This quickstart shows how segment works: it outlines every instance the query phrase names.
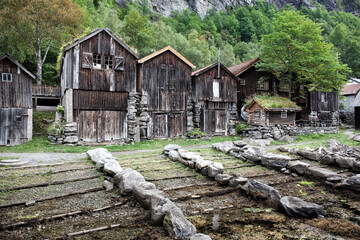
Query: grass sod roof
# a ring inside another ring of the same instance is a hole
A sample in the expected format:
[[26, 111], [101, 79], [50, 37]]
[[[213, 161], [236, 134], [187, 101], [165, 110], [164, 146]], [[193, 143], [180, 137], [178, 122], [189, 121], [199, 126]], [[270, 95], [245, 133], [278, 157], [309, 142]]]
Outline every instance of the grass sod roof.
[[300, 107], [296, 105], [296, 103], [285, 97], [275, 96], [269, 96], [259, 95], [250, 100], [246, 102], [246, 109], [247, 109], [252, 106], [255, 102], [257, 103], [263, 108], [270, 111], [279, 111], [283, 110], [296, 111], [300, 111], [301, 109]]

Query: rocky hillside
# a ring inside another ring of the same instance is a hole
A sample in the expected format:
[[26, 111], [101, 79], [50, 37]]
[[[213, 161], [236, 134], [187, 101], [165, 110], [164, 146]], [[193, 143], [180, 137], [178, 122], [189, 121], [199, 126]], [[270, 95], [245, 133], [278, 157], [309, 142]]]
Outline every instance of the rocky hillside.
[[[255, 4], [257, 0], [169, 0], [147, 0], [153, 11], [161, 13], [164, 16], [169, 16], [172, 11], [177, 10], [183, 10], [187, 8], [192, 11], [196, 12], [202, 17], [206, 15], [207, 11], [211, 9], [227, 11], [226, 10], [227, 7], [233, 8], [237, 6], [250, 6]], [[333, 10], [342, 9], [348, 12], [353, 12], [355, 15], [360, 16], [360, 12], [354, 5], [354, 0], [317, 0], [321, 4], [325, 6], [327, 10], [331, 11]], [[278, 8], [287, 5], [285, 4], [290, 4], [299, 9], [304, 6], [310, 8], [315, 8], [314, 4], [316, 0], [263, 0], [265, 2], [269, 2], [275, 4]], [[124, 6], [128, 0], [116, 0], [120, 6]], [[135, 0], [139, 2], [143, 2], [145, 0]], [[340, 7], [338, 4], [341, 2]]]

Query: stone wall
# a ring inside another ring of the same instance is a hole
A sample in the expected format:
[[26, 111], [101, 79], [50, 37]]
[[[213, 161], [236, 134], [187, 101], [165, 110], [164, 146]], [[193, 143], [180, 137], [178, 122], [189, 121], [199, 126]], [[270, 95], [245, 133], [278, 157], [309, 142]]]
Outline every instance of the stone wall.
[[276, 140], [277, 140], [284, 136], [291, 136], [311, 134], [339, 133], [338, 132], [338, 127], [298, 127], [282, 126], [279, 126], [275, 127], [256, 127], [243, 129], [240, 133], [244, 136], [256, 139], [263, 139], [272, 138]]
[[[78, 143], [77, 128], [77, 123], [75, 122], [68, 123], [64, 125], [61, 124], [61, 122], [58, 122], [54, 124], [58, 124], [59, 131], [55, 134], [49, 134], [48, 139], [49, 140], [51, 144], [57, 144], [74, 145]], [[63, 127], [63, 131], [62, 129]]]
[[340, 119], [343, 124], [355, 125], [355, 114], [354, 112], [346, 111], [340, 111]]
[[136, 92], [130, 92], [128, 97], [127, 118], [127, 137], [126, 142], [138, 142], [140, 141], [140, 137], [139, 120], [137, 116], [139, 105], [140, 94]]

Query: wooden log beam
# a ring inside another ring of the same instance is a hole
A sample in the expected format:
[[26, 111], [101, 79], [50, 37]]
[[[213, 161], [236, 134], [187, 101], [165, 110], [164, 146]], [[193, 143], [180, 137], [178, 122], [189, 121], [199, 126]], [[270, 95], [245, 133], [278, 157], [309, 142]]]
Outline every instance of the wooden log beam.
[[[89, 167], [79, 168], [74, 168], [61, 170], [51, 171], [50, 175], [51, 174], [55, 174], [67, 172], [72, 171], [79, 171], [91, 169], [95, 169], [94, 168], [93, 166]], [[19, 177], [29, 176], [42, 175], [44, 174], [45, 175], [48, 173], [46, 172], [42, 172], [38, 173], [32, 173], [20, 175]]]
[[178, 176], [170, 177], [160, 178], [150, 179], [146, 179], [146, 181], [160, 181], [165, 180], [178, 179], [190, 177], [194, 177], [198, 176], [197, 174], [194, 174], [190, 175]]

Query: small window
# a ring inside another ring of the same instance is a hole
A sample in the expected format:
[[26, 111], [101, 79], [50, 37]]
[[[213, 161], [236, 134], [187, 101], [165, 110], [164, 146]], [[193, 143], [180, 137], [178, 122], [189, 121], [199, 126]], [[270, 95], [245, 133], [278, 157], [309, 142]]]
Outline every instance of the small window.
[[97, 54], [93, 54], [93, 68], [97, 69], [101, 69], [101, 55]]
[[281, 118], [287, 118], [287, 112], [281, 112]]
[[259, 110], [254, 110], [254, 117], [256, 118], [260, 118], [260, 115], [261, 111]]
[[113, 67], [113, 57], [111, 56], [105, 56], [105, 69], [112, 69]]
[[2, 81], [5, 82], [12, 82], [12, 74], [10, 73], [2, 73]]
[[115, 56], [115, 62], [114, 69], [117, 70], [124, 71], [124, 57], [119, 56]]
[[246, 85], [246, 80], [244, 79], [240, 79], [240, 85]]
[[219, 98], [220, 96], [220, 85], [218, 81], [213, 81], [213, 97], [215, 98]]
[[265, 80], [263, 81], [258, 81], [257, 84], [257, 90], [269, 90], [269, 81]]

